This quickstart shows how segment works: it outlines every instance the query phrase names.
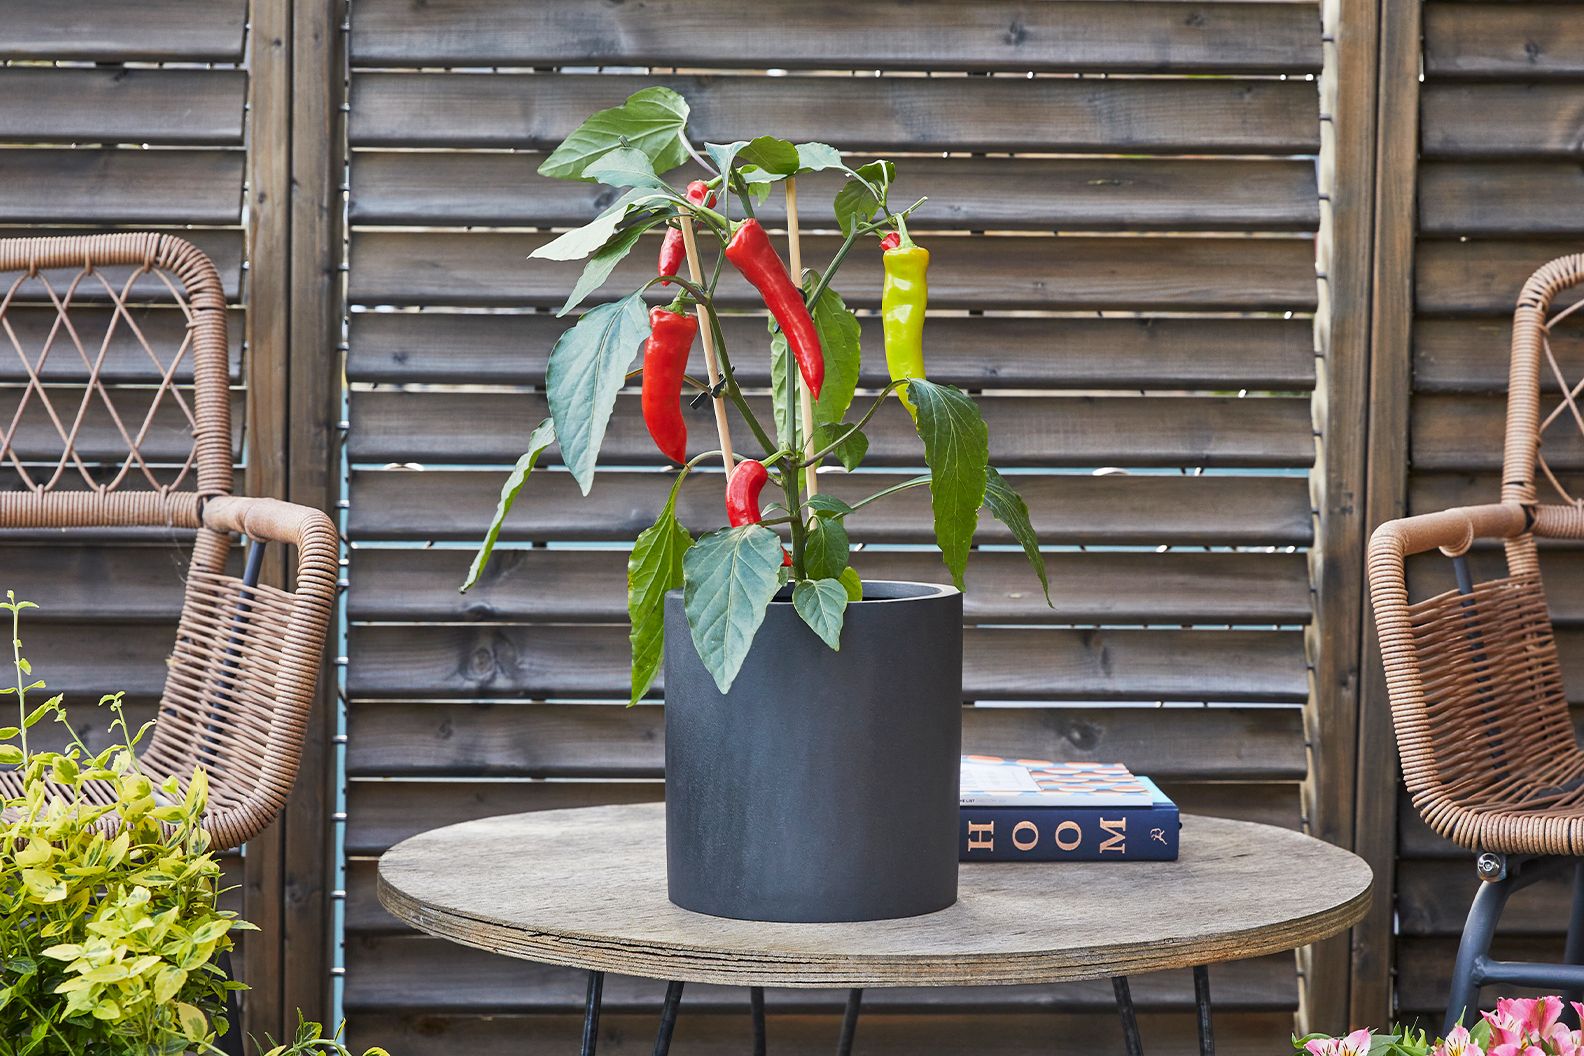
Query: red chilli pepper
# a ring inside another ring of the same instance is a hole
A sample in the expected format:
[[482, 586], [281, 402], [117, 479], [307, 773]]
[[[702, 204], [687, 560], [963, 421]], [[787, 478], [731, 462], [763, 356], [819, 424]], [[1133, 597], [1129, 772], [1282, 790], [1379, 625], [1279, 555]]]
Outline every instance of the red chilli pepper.
[[791, 278], [763, 228], [755, 218], [741, 222], [725, 250], [725, 256], [757, 290], [787, 338], [789, 347], [811, 394], [818, 399], [825, 370], [817, 332], [801, 292]]
[[[663, 276], [680, 274], [679, 270], [685, 262], [686, 256], [684, 237], [679, 227], [669, 227], [664, 236], [658, 258], [657, 274]], [[707, 183], [695, 180], [689, 183], [686, 189], [687, 196], [691, 201], [713, 207], [717, 197], [710, 192]], [[670, 280], [665, 280], [660, 285], [671, 285]]]
[[643, 418], [658, 449], [674, 463], [686, 462], [687, 429], [681, 406], [680, 395], [689, 354], [700, 327], [695, 316], [675, 312], [668, 307], [656, 306], [650, 310], [651, 334], [644, 347], [641, 402]]
[[893, 231], [884, 236], [879, 244], [884, 252], [899, 248], [901, 243], [901, 235], [897, 232]]
[[[725, 501], [729, 524], [734, 527], [758, 523], [762, 520], [759, 496], [768, 479], [768, 471], [762, 463], [756, 460], [747, 459], [738, 463], [728, 480], [725, 495]], [[791, 566], [791, 556], [783, 549], [783, 566]]]

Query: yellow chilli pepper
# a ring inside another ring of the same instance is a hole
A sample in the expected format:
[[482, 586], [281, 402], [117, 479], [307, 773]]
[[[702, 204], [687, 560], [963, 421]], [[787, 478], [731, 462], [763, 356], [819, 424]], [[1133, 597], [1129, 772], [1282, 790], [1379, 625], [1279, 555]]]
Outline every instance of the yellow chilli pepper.
[[[885, 351], [890, 376], [893, 381], [925, 377], [922, 338], [927, 298], [927, 272], [930, 256], [928, 250], [911, 242], [904, 223], [898, 231], [882, 240], [884, 277], [882, 293], [882, 315]], [[907, 385], [901, 385], [895, 392], [911, 416], [917, 417], [916, 406], [907, 396]]]

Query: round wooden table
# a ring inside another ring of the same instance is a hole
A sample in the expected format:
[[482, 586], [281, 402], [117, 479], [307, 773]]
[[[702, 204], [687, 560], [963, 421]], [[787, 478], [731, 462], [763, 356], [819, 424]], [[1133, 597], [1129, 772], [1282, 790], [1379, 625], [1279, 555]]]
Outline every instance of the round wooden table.
[[1345, 930], [1365, 914], [1372, 876], [1362, 859], [1319, 840], [1273, 826], [1185, 815], [1178, 862], [976, 863], [961, 866], [959, 902], [945, 911], [918, 917], [862, 923], [800, 924], [739, 921], [696, 914], [670, 904], [666, 892], [663, 804], [643, 804], [535, 812], [462, 823], [409, 838], [386, 853], [379, 865], [379, 899], [396, 917], [429, 934], [500, 954], [590, 972], [582, 1052], [593, 1055], [605, 972], [668, 980], [655, 1053], [667, 1052], [685, 982], [749, 986], [754, 1009], [756, 1053], [764, 1052], [762, 987], [843, 987], [850, 992], [839, 1052], [850, 1051], [863, 988], [1041, 983], [1112, 978], [1129, 1053], [1141, 1051], [1126, 977], [1137, 972], [1193, 967], [1202, 1052], [1210, 1052], [1208, 964], [1295, 949]]

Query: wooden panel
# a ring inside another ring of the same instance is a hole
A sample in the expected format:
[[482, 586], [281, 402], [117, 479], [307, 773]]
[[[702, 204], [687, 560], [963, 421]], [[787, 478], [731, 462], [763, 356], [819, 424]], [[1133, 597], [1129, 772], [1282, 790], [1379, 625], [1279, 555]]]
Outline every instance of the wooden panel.
[[[1450, 992], [1451, 974], [1458, 941], [1450, 937], [1419, 938], [1405, 937], [1399, 941], [1397, 998], [1400, 1010], [1405, 1017], [1422, 1014], [1432, 1021], [1442, 1016]], [[1563, 937], [1509, 937], [1499, 933], [1492, 946], [1491, 955], [1497, 959], [1552, 963], [1561, 963], [1563, 952]], [[1535, 994], [1535, 989], [1523, 991], [1512, 988], [1485, 987], [1481, 990], [1478, 1008], [1493, 1009], [1497, 996], [1515, 996], [1520, 993]]]
[[[635, 802], [655, 802], [663, 798], [663, 783], [657, 780], [549, 780], [481, 779], [404, 781], [384, 778], [349, 782], [347, 845], [349, 855], [377, 855], [404, 838], [457, 822], [526, 811]], [[1297, 786], [1283, 783], [1226, 782], [1168, 783], [1165, 790], [1184, 812], [1253, 821], [1295, 829], [1300, 826]], [[349, 901], [349, 929], [357, 931], [408, 930], [378, 906], [373, 896], [373, 861], [353, 862], [351, 886], [364, 894]]]
[[1436, 77], [1494, 77], [1515, 79], [1570, 78], [1584, 77], [1584, 5], [1545, 3], [1462, 3], [1432, 2], [1424, 5], [1425, 73]]
[[[1508, 318], [1477, 318], [1473, 319], [1418, 319], [1413, 326], [1413, 381], [1415, 392], [1469, 392], [1505, 394], [1507, 388], [1511, 326]], [[1555, 330], [1551, 339], [1552, 348], [1571, 377], [1584, 376], [1584, 329], [1563, 324]], [[1549, 391], [1560, 391], [1549, 369], [1542, 369], [1541, 380]]]
[[[145, 426], [154, 390], [139, 388], [112, 388], [107, 396], [97, 392], [90, 394], [81, 427], [74, 436], [77, 455], [90, 462], [114, 461], [118, 466], [128, 455], [129, 447], [105, 404], [113, 406], [128, 436], [136, 438], [143, 432], [138, 448], [144, 461], [163, 463], [182, 463], [193, 448], [192, 426], [186, 414], [166, 394]], [[46, 461], [53, 465], [62, 456], [63, 438], [37, 398], [29, 398], [11, 441], [11, 450], [24, 461]], [[88, 389], [70, 386], [50, 387], [50, 398], [68, 435]], [[9, 428], [25, 390], [17, 387], [0, 388], [0, 420]], [[239, 453], [243, 417], [239, 392], [233, 394], [233, 452]], [[76, 476], [75, 463], [68, 465], [67, 475]], [[131, 473], [142, 476], [135, 462]], [[184, 395], [191, 407], [191, 393]]]
[[[1418, 310], [1422, 313], [1457, 315], [1509, 315], [1525, 280], [1542, 265], [1558, 256], [1579, 251], [1577, 242], [1530, 240], [1516, 241], [1420, 241], [1415, 272], [1415, 285]], [[1559, 309], [1584, 295], [1576, 288], [1559, 296], [1553, 306]]]
[[354, 75], [351, 92], [351, 139], [354, 146], [420, 146], [552, 148], [589, 112], [618, 104], [637, 89], [658, 83], [680, 90], [693, 107], [688, 130], [697, 141], [725, 142], [771, 129], [793, 141], [816, 139], [844, 148], [879, 150], [1170, 152], [1202, 153], [1307, 153], [1318, 147], [1318, 106], [1313, 86], [1299, 79], [1289, 81], [972, 78], [686, 77], [556, 74], [365, 73]]
[[[1300, 701], [1307, 694], [1298, 633], [1282, 631], [1180, 631], [969, 629], [964, 646], [964, 696], [999, 700]], [[360, 626], [350, 632], [348, 690], [354, 697], [503, 698], [588, 697], [625, 699], [629, 689], [628, 627], [620, 626], [516, 625], [428, 626]], [[1043, 757], [1045, 749], [1008, 743], [1006, 754]], [[615, 733], [602, 724], [598, 732]]]
[[965, 5], [947, 0], [850, 4], [830, 0], [760, 9], [755, 20], [721, 19], [716, 8], [674, 1], [637, 6], [593, 7], [578, 0], [511, 4], [474, 0], [447, 0], [415, 6], [398, 0], [379, 0], [360, 8], [353, 24], [352, 50], [355, 61], [376, 66], [443, 66], [660, 65], [806, 68], [1032, 70], [1279, 72], [1319, 69], [1319, 33], [1314, 9], [1304, 4], [1218, 3], [1197, 5], [1190, 19], [1173, 3], [1026, 5]]
[[[1415, 399], [1412, 415], [1413, 466], [1417, 469], [1497, 469], [1502, 460], [1502, 442], [1506, 408], [1505, 400], [1500, 397], [1423, 395]], [[1584, 439], [1569, 416], [1556, 421], [1542, 433], [1544, 458], [1555, 469], [1584, 469]]]
[[[1462, 859], [1450, 861], [1403, 860], [1398, 867], [1397, 904], [1400, 933], [1413, 936], [1460, 936], [1478, 884], [1471, 853]], [[1567, 930], [1567, 908], [1571, 902], [1572, 869], [1560, 870], [1515, 893], [1502, 913], [1501, 930], [1506, 935], [1561, 935]]]
[[[928, 373], [935, 380], [971, 388], [1269, 388], [1291, 391], [1311, 388], [1315, 370], [1312, 323], [1307, 319], [1127, 318], [1044, 318], [931, 316]], [[358, 313], [351, 317], [348, 375], [353, 382], [444, 383], [542, 385], [550, 348], [572, 322], [545, 314], [500, 315], [430, 312]], [[864, 355], [861, 385], [879, 388], [890, 382], [884, 364], [879, 319], [868, 314], [861, 319]], [[722, 321], [728, 348], [757, 348], [764, 343], [764, 321], [756, 316], [725, 316]], [[750, 387], [768, 387], [768, 357], [750, 353], [734, 364], [739, 381]]]
[[[1034, 1012], [999, 1015], [990, 1024], [976, 1017], [946, 1017], [928, 1014], [888, 1014], [862, 1018], [860, 1045], [865, 1056], [958, 1056], [970, 1052], [1035, 1052], [1050, 1046], [1052, 1038], [1084, 1038], [1085, 1052], [1094, 1056], [1122, 1056], [1123, 1045], [1114, 1012], [1087, 1015]], [[561, 1056], [576, 1049], [581, 1035], [583, 1014], [531, 1016], [447, 1016], [416, 1014], [361, 1014], [349, 1025], [347, 1041], [355, 1049], [378, 1044], [407, 1056]], [[675, 1051], [693, 1056], [740, 1056], [752, 1046], [746, 1004], [737, 1015], [687, 1015], [685, 1002], [675, 1032]], [[1292, 1015], [1285, 1011], [1218, 1016], [1215, 1025], [1216, 1051], [1224, 1056], [1269, 1056], [1273, 1038], [1286, 1038], [1292, 1031]], [[768, 1018], [767, 1033], [778, 1056], [827, 1056], [840, 1032], [841, 1015], [775, 1014]], [[1198, 1051], [1192, 1014], [1143, 1012], [1138, 1017], [1143, 1041], [1152, 1056], [1187, 1056]], [[607, 1015], [601, 1018], [599, 1044], [601, 1056], [648, 1056], [654, 1045], [655, 1010], [640, 1015]]]
[[1575, 163], [1541, 162], [1456, 162], [1427, 163], [1420, 170], [1420, 228], [1423, 233], [1437, 235], [1500, 235], [1509, 234], [1564, 235], [1584, 232], [1584, 217], [1576, 205], [1584, 191], [1584, 171]]
[[[352, 776], [376, 775], [597, 776], [658, 777], [663, 765], [663, 724], [661, 707], [584, 704], [443, 704], [354, 702], [349, 712], [348, 773]], [[1295, 780], [1305, 772], [1299, 708], [1005, 708], [967, 708], [964, 713], [964, 751], [1064, 759], [1105, 758], [1122, 762], [1136, 771], [1165, 779]]]
[[[538, 965], [424, 936], [364, 936], [348, 942], [346, 1008], [351, 1012], [412, 1012], [491, 1014], [581, 1012], [587, 984], [586, 972]], [[1108, 979], [1052, 985], [961, 988], [880, 988], [865, 992], [864, 1012], [880, 1016], [909, 1011], [999, 1014], [1019, 1011], [1114, 1013], [1114, 991]], [[1290, 954], [1228, 964], [1216, 973], [1216, 1010], [1292, 1010], [1297, 1002]], [[1144, 973], [1130, 981], [1136, 1005], [1143, 1009], [1193, 1009], [1193, 979], [1189, 972]], [[602, 1013], [655, 1013], [665, 992], [665, 982], [615, 975], [604, 992]], [[766, 1008], [775, 1012], [841, 1012], [846, 990], [791, 990], [770, 988], [766, 993]], [[686, 991], [686, 1015], [741, 1011], [745, 1002], [743, 988], [690, 983]], [[435, 987], [435, 978], [446, 978], [448, 986]]]
[[0, 139], [35, 143], [105, 142], [204, 145], [241, 144], [246, 75], [242, 71], [154, 69], [46, 69], [13, 67], [0, 69]]
[[[971, 560], [965, 609], [968, 621], [1141, 623], [1171, 622], [1302, 623], [1309, 617], [1308, 575], [1302, 554], [1174, 553], [1054, 553], [1045, 555], [1056, 607], [1048, 610], [1022, 553], [980, 551]], [[350, 618], [420, 622], [483, 621], [625, 621], [627, 550], [502, 549], [492, 559], [485, 579], [465, 596], [457, 593], [472, 556], [468, 550], [399, 549], [359, 549], [351, 566]], [[854, 556], [853, 567], [869, 579], [938, 580], [945, 575], [938, 553], [865, 551]], [[855, 542], [871, 537], [855, 524]]]
[[[98, 361], [100, 377], [108, 384], [157, 382], [172, 355], [186, 335], [186, 319], [178, 311], [153, 307], [135, 307], [129, 310], [136, 331], [121, 319], [111, 330], [112, 313], [107, 309], [76, 307], [69, 318], [91, 362]], [[52, 307], [13, 307], [5, 313], [9, 330], [0, 341], [0, 384], [25, 382], [28, 376], [15, 348], [19, 344], [46, 383], [84, 382], [89, 369], [64, 327], [57, 327], [58, 315]], [[228, 312], [228, 338], [230, 346], [230, 373], [233, 384], [241, 383], [242, 311]], [[191, 355], [184, 355], [172, 378], [179, 384], [190, 384], [193, 376]], [[39, 367], [39, 354], [53, 329], [57, 333], [50, 353]], [[139, 333], [164, 360], [158, 367], [139, 342]]]
[[[998, 465], [1123, 465], [1304, 467], [1313, 462], [1314, 448], [1308, 400], [1284, 398], [1116, 397], [980, 398], [978, 405], [989, 430], [991, 458]], [[532, 426], [548, 413], [543, 395], [516, 394], [377, 391], [353, 393], [349, 456], [359, 462], [512, 463], [525, 448]], [[618, 397], [601, 453], [603, 461], [619, 464], [664, 462], [643, 425], [635, 394]], [[916, 430], [904, 414], [877, 415], [865, 429], [870, 445], [865, 466], [923, 464]], [[711, 406], [684, 408], [691, 425], [691, 452], [716, 447]], [[767, 399], [749, 398], [761, 422], [772, 422]]]
[[64, 6], [15, 0], [0, 6], [6, 28], [0, 36], [0, 59], [84, 60], [105, 62], [124, 61], [234, 61], [241, 58], [246, 17], [246, 0], [206, 0], [200, 4], [179, 0], [148, 0], [134, 4], [115, 2], [80, 2]]
[[0, 215], [14, 223], [234, 224], [240, 221], [244, 155], [238, 151], [157, 150], [0, 150]]
[[[1076, 475], [1019, 475], [1015, 484], [1028, 503], [1043, 544], [1081, 543], [1100, 544], [1304, 545], [1313, 529], [1306, 481], [1300, 476]], [[503, 471], [357, 471], [352, 474], [350, 532], [355, 539], [480, 540], [493, 512]], [[505, 523], [502, 539], [631, 540], [651, 523], [669, 488], [669, 475], [605, 472], [587, 499], [580, 495], [568, 474], [547, 471], [535, 477]], [[912, 490], [882, 501], [867, 522], [875, 533], [902, 541], [927, 542], [934, 538], [928, 497]], [[683, 489], [681, 517], [693, 526], [719, 524], [719, 478], [696, 470]], [[851, 494], [868, 482], [880, 488], [899, 479], [885, 474], [857, 478], [829, 473], [821, 487], [839, 496]], [[982, 541], [1007, 541], [995, 525], [985, 525]]]
[[[1312, 241], [1299, 238], [1128, 237], [939, 237], [931, 239], [930, 303], [940, 308], [1005, 309], [1154, 309], [1307, 311], [1315, 306], [1316, 292]], [[525, 258], [549, 235], [506, 233], [425, 233], [365, 231], [353, 235], [349, 295], [355, 303], [370, 305], [560, 306], [582, 265]], [[587, 304], [633, 290], [653, 276], [659, 234], [644, 238]], [[840, 272], [840, 291], [851, 305], [877, 305], [882, 273], [877, 259]], [[715, 298], [725, 306], [758, 306], [762, 303], [746, 282], [727, 268]], [[827, 261], [841, 241], [829, 235], [803, 238], [804, 259], [811, 264]]]
[[[1002, 230], [1237, 230], [1310, 231], [1319, 224], [1314, 165], [1308, 161], [982, 158], [910, 158], [906, 165], [906, 195], [930, 199], [909, 220], [914, 229], [945, 227]], [[490, 153], [360, 152], [353, 156], [351, 217], [354, 223], [378, 224], [574, 226], [589, 221], [611, 200], [611, 190], [595, 184], [551, 179], [536, 174], [543, 155]], [[798, 178], [799, 199], [809, 203], [829, 203], [844, 177], [827, 171]], [[755, 212], [764, 222], [785, 222], [784, 199], [776, 194]], [[668, 177], [679, 186], [703, 172], [691, 166]]]
[[1425, 157], [1571, 157], [1578, 150], [1578, 130], [1584, 119], [1584, 96], [1575, 85], [1534, 82], [1515, 84], [1466, 84], [1428, 83], [1422, 95], [1422, 149]]
[[[108, 726], [110, 715], [93, 711], [102, 695], [120, 691], [131, 697], [146, 700], [157, 697], [164, 685], [165, 663], [175, 639], [174, 613], [167, 613], [168, 623], [110, 624], [84, 621], [65, 624], [38, 622], [25, 629], [23, 640], [36, 677], [46, 680], [50, 693], [64, 693], [78, 729]], [[39, 595], [38, 602], [47, 603], [47, 598]]]
[[172, 530], [170, 542], [159, 546], [94, 545], [77, 540], [39, 545], [6, 544], [3, 551], [5, 564], [2, 590], [15, 590], [18, 597], [40, 605], [24, 617], [27, 626], [88, 620], [96, 622], [168, 622], [180, 611], [193, 536], [191, 531]]

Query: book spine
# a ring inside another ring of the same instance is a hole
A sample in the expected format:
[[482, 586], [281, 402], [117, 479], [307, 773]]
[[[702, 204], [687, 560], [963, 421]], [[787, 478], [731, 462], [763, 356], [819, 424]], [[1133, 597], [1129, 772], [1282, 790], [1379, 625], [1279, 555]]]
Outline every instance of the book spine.
[[1169, 861], [1178, 858], [1179, 813], [1175, 806], [1156, 805], [1148, 807], [1096, 808], [1071, 808], [1049, 807], [1025, 808], [966, 806], [960, 809], [959, 851], [961, 861]]

